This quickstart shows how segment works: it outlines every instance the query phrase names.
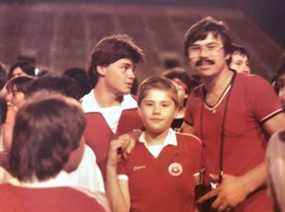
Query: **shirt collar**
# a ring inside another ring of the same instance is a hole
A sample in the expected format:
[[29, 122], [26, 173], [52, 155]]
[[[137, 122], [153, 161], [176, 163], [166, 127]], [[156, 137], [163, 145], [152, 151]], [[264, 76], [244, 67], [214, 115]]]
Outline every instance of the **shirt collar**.
[[[105, 109], [104, 108], [99, 106], [99, 105], [94, 95], [94, 89], [93, 89], [81, 99], [81, 104], [83, 109], [85, 113], [92, 112], [100, 112]], [[137, 108], [137, 103], [135, 99], [129, 94], [123, 96], [123, 101], [122, 101], [120, 106], [122, 110]]]
[[[170, 128], [168, 131], [167, 135], [163, 144], [163, 146], [171, 145], [176, 146], [177, 146], [177, 141], [176, 134], [174, 130]], [[138, 140], [139, 142], [144, 144], [144, 145], [148, 146], [148, 145], [145, 138], [145, 132], [143, 132], [140, 136]]]
[[72, 180], [68, 173], [64, 172], [66, 171], [61, 171], [56, 177], [43, 181], [25, 182], [21, 182], [15, 179], [11, 180], [10, 183], [16, 186], [26, 187], [35, 188], [44, 188], [55, 187], [70, 186], [74, 186], [75, 184]]

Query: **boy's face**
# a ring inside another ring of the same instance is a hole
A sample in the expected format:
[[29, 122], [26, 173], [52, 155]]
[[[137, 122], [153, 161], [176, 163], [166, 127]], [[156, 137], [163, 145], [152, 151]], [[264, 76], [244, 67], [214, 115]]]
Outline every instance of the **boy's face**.
[[233, 52], [232, 56], [231, 57], [231, 62], [229, 66], [232, 69], [239, 73], [250, 73], [250, 70], [248, 58], [246, 55], [241, 54], [238, 52]]
[[223, 43], [220, 37], [216, 37], [211, 33], [210, 32], [204, 40], [198, 40], [193, 43], [188, 49], [188, 59], [191, 70], [192, 70], [197, 74], [202, 77], [212, 77], [219, 74], [224, 68], [226, 65], [226, 60], [228, 56], [226, 55], [225, 55]]
[[134, 75], [135, 66], [133, 62], [129, 59], [126, 58], [122, 58], [113, 63], [112, 63], [107, 66], [99, 66], [101, 67], [101, 71], [100, 72], [104, 77], [105, 82], [110, 91], [117, 94], [129, 94], [135, 79], [135, 73]]
[[144, 124], [145, 128], [149, 133], [153, 133], [158, 134], [162, 133], [170, 128], [172, 122], [175, 117], [177, 112], [177, 108], [172, 98], [171, 97], [172, 93], [167, 91], [156, 89], [152, 89], [147, 92], [147, 94], [142, 101], [139, 107], [139, 113], [141, 117]]

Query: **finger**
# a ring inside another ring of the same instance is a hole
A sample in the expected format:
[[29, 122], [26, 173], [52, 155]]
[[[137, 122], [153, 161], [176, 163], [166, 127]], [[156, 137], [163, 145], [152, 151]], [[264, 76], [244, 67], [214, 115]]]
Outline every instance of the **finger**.
[[230, 208], [227, 207], [227, 204], [221, 204], [223, 205], [219, 206], [218, 211], [228, 211], [226, 210]]
[[215, 189], [213, 190], [212, 190], [207, 193], [201, 197], [197, 200], [197, 203], [203, 203], [203, 202], [208, 200], [209, 199], [218, 195], [218, 191], [219, 190]]
[[219, 209], [221, 207], [225, 207], [226, 209], [227, 205], [227, 202], [225, 202], [224, 198], [218, 195], [215, 201], [213, 202], [211, 206], [214, 208]]

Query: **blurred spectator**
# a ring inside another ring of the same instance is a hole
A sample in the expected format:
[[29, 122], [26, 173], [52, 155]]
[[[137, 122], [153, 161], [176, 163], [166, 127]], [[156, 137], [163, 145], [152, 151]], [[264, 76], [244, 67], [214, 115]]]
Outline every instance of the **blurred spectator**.
[[172, 80], [172, 81], [177, 89], [178, 93], [178, 107], [179, 113], [178, 111], [177, 116], [174, 120], [172, 124], [172, 128], [178, 130], [179, 130], [183, 122], [185, 111], [185, 107], [188, 96], [192, 89], [198, 85], [199, 85], [199, 81], [195, 78], [191, 76], [191, 78], [184, 69], [177, 67], [178, 68], [171, 69], [166, 71], [162, 73], [162, 76]]
[[272, 81], [272, 86], [273, 84], [274, 89], [278, 95], [280, 99], [283, 106], [284, 108], [285, 106], [285, 58], [281, 58], [281, 62], [278, 67], [275, 75]]
[[29, 64], [30, 63], [22, 62], [17, 62], [17, 63], [13, 65], [10, 69], [8, 74], [8, 78], [10, 79], [14, 77], [22, 76], [24, 75], [35, 76], [35, 67]]
[[239, 73], [251, 73], [250, 65], [249, 61], [250, 57], [249, 53], [245, 47], [237, 44], [232, 44], [232, 46], [230, 50], [229, 67], [229, 68], [238, 72]]
[[91, 85], [88, 76], [87, 72], [83, 69], [82, 68], [74, 67], [75, 68], [70, 68], [65, 71], [63, 75], [66, 76], [70, 77], [75, 80], [78, 84], [80, 89], [80, 98], [81, 98], [85, 95], [90, 92], [91, 88]]
[[268, 182], [272, 198], [273, 198], [274, 204], [274, 210], [277, 212], [285, 211], [285, 131], [281, 131], [281, 132], [274, 134], [270, 139], [269, 143], [267, 147], [267, 160], [268, 178]]

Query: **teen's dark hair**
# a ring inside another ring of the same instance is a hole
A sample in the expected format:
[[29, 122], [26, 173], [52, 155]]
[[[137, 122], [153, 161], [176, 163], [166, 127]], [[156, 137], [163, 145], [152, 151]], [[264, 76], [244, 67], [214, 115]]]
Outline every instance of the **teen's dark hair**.
[[52, 92], [57, 92], [66, 96], [71, 97], [77, 100], [81, 98], [80, 88], [77, 82], [73, 79], [69, 77], [65, 76], [55, 76], [47, 75], [39, 78], [34, 81], [29, 88], [28, 95], [32, 95], [36, 92], [43, 90], [49, 91]]
[[86, 125], [83, 112], [80, 108], [80, 106], [76, 101], [66, 97], [53, 95], [43, 98], [32, 98], [21, 107], [17, 113], [13, 133], [12, 145], [9, 157], [9, 168], [12, 175], [21, 181], [26, 182], [31, 182], [35, 178], [40, 181], [42, 181], [55, 176], [62, 170], [68, 159], [70, 152], [78, 148], [82, 134]]
[[134, 63], [138, 63], [143, 61], [144, 55], [143, 50], [135, 44], [131, 37], [125, 34], [118, 34], [105, 37], [98, 42], [93, 50], [90, 63], [88, 72], [91, 82], [93, 88], [97, 82], [99, 75], [97, 72], [97, 65], [103, 66], [107, 66], [110, 64], [115, 62], [120, 59], [125, 58], [130, 59]]
[[9, 79], [12, 78], [14, 70], [17, 68], [19, 68], [25, 73], [28, 75], [33, 76], [35, 76], [35, 67], [28, 63], [24, 62], [18, 62], [12, 66], [9, 71], [8, 76]]
[[35, 79], [36, 78], [34, 78], [30, 76], [22, 76], [14, 78], [13, 78], [8, 81], [7, 86], [7, 90], [10, 92], [14, 92], [16, 91], [24, 93], [26, 95], [28, 94], [29, 88]]
[[197, 22], [189, 28], [185, 34], [184, 39], [184, 53], [187, 58], [188, 56], [188, 49], [194, 42], [205, 39], [208, 35], [210, 33], [212, 33], [216, 38], [220, 37], [223, 43], [225, 53], [229, 55], [230, 51], [232, 40], [228, 32], [228, 29], [224, 22], [218, 20], [213, 18], [214, 17], [206, 17]]
[[75, 80], [78, 84], [80, 88], [80, 96], [82, 97], [88, 93], [89, 93], [92, 88], [90, 82], [89, 78], [86, 71], [82, 68], [77, 67], [73, 67], [66, 70], [63, 75], [66, 76], [67, 76]]
[[175, 86], [171, 80], [164, 77], [156, 76], [152, 77], [150, 77], [146, 79], [140, 84], [138, 92], [138, 105], [142, 105], [141, 104], [143, 100], [147, 95], [150, 90], [155, 89], [162, 90], [168, 92], [169, 92], [173, 95], [171, 95], [172, 99], [177, 107], [178, 107], [179, 104], [178, 99], [178, 95], [177, 90]]

